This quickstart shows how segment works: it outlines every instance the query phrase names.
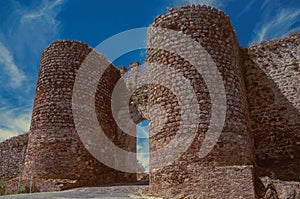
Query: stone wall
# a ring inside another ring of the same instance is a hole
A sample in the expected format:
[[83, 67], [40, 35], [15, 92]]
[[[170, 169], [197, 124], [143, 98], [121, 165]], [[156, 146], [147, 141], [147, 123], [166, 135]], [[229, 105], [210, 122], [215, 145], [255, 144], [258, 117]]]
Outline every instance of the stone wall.
[[[144, 120], [149, 120], [149, 113], [147, 109], [147, 106], [149, 94], [149, 86], [151, 85], [143, 84], [143, 82], [145, 82], [145, 77], [146, 73], [141, 71], [141, 66], [139, 62], [134, 62], [129, 66], [129, 70], [128, 72], [124, 66], [119, 67], [119, 69], [122, 75], [123, 80], [126, 85], [125, 89], [129, 91], [133, 91], [132, 95], [130, 97], [130, 114], [133, 121], [137, 124]], [[139, 83], [143, 85], [139, 86], [138, 87]]]
[[19, 178], [20, 175], [22, 175], [24, 164], [26, 150], [28, 139], [28, 133], [21, 135], [9, 139], [1, 143], [0, 144], [0, 181], [6, 181], [13, 178]]
[[271, 178], [267, 177], [261, 177], [260, 179], [264, 188], [265, 191], [258, 194], [258, 198], [265, 199], [269, 198], [288, 199], [296, 199], [300, 198], [300, 182], [285, 181], [279, 180], [275, 180]]
[[[114, 145], [129, 152], [136, 152], [136, 138], [132, 135], [127, 135], [120, 127], [113, 114], [112, 107], [120, 108], [117, 117], [124, 118], [126, 129], [135, 133], [135, 124], [147, 118], [150, 122], [150, 151], [154, 152], [162, 149], [175, 140], [178, 130], [193, 128], [197, 130], [191, 144], [175, 161], [163, 168], [158, 168], [159, 164], [169, 161], [169, 154], [162, 156], [155, 152], [150, 156], [150, 190], [152, 194], [169, 198], [188, 196], [215, 198], [251, 198], [267, 196], [274, 189], [263, 184], [259, 177], [267, 175], [274, 179], [300, 181], [300, 100], [300, 34], [294, 34], [287, 38], [253, 45], [247, 49], [242, 49], [239, 45], [228, 16], [215, 8], [204, 6], [186, 6], [176, 9], [171, 9], [167, 14], [157, 17], [149, 29], [148, 38], [147, 60], [145, 64], [145, 74], [141, 74], [139, 63], [130, 64], [129, 76], [124, 67], [117, 68], [107, 61], [105, 57], [95, 52], [85, 44], [74, 41], [62, 41], [54, 42], [43, 52], [36, 91], [30, 133], [10, 139], [0, 144], [0, 180], [10, 180], [9, 188], [14, 191], [23, 168], [24, 184], [30, 179], [39, 183], [40, 190], [45, 190], [43, 183], [51, 185], [50, 189], [57, 190], [78, 186], [99, 185], [114, 183], [127, 183], [136, 181], [136, 174], [114, 170], [97, 160], [85, 147], [76, 127], [85, 127], [86, 132], [92, 132], [96, 123], [100, 125], [106, 136]], [[207, 156], [202, 157], [201, 152], [210, 128], [219, 122], [212, 120], [213, 116], [212, 110], [219, 110], [216, 115], [226, 114], [223, 131], [217, 141]], [[90, 75], [79, 84], [81, 89], [76, 95], [81, 101], [77, 105], [91, 113], [95, 113], [96, 121], [90, 119], [90, 114], [80, 115], [72, 110], [75, 79], [83, 62], [88, 65], [96, 66], [95, 70], [85, 72]], [[194, 113], [189, 91], [182, 88], [183, 81], [175, 81], [178, 73], [187, 79], [196, 97], [196, 102], [199, 107], [198, 120], [191, 116], [186, 118], [185, 112]], [[200, 73], [191, 62], [184, 58], [185, 54], [192, 61], [203, 55], [198, 53], [198, 49], [189, 44], [189, 39], [202, 47], [204, 53], [204, 65], [216, 68], [217, 72], [207, 68]], [[226, 102], [215, 105], [213, 101], [216, 94], [211, 92], [211, 83], [217, 82], [217, 74], [220, 74]], [[120, 157], [115, 151], [110, 158], [115, 165], [126, 163], [134, 170], [136, 166], [136, 158]], [[299, 191], [287, 192], [290, 182], [276, 187], [279, 195], [299, 195]], [[136, 88], [135, 84], [147, 75], [155, 82]], [[119, 100], [112, 101], [113, 92], [119, 81], [124, 90], [118, 93]], [[185, 40], [177, 39], [165, 29], [189, 36]], [[128, 91], [136, 89], [130, 97], [128, 110], [124, 110], [128, 102], [120, 99], [128, 97]], [[165, 79], [174, 83], [174, 90], [161, 84]], [[74, 125], [74, 118], [79, 116], [87, 122]], [[103, 146], [103, 140], [95, 140], [90, 136], [90, 141]], [[86, 100], [95, 95], [92, 103], [86, 104]], [[114, 151], [115, 149], [97, 147], [101, 150]], [[174, 150], [180, 148], [180, 144], [176, 140]], [[152, 63], [165, 66], [152, 68]], [[166, 50], [171, 46], [179, 52]], [[299, 184], [292, 184], [293, 189], [298, 189]], [[104, 65], [106, 71], [98, 71]], [[185, 97], [181, 99], [174, 91]], [[192, 131], [183, 132], [192, 136]], [[169, 69], [171, 73], [165, 73], [164, 69]], [[186, 126], [182, 127], [183, 121], [187, 121]], [[188, 105], [181, 108], [181, 103]], [[96, 88], [92, 87], [96, 80]]]
[[[150, 168], [150, 187], [152, 192], [158, 195], [167, 197], [187, 191], [202, 194], [211, 194], [215, 198], [237, 198], [241, 197], [254, 198], [254, 188], [252, 170], [254, 161], [253, 152], [253, 143], [248, 124], [249, 119], [242, 68], [239, 58], [238, 45], [235, 33], [232, 28], [229, 18], [226, 14], [214, 8], [203, 6], [187, 7], [176, 9], [171, 9], [169, 13], [157, 17], [152, 26], [174, 30], [188, 35], [201, 45], [210, 55], [222, 77], [226, 95], [227, 104], [219, 104], [219, 106], [227, 106], [225, 126], [217, 143], [206, 157], [202, 158], [198, 155], [207, 131], [212, 122], [219, 123], [211, 120], [211, 94], [205, 81], [209, 81], [216, 78], [215, 73], [208, 74], [206, 80], [202, 76], [191, 63], [174, 53], [158, 49], [147, 49], [147, 62], [162, 64], [170, 68], [174, 69], [175, 73], [181, 73], [190, 81], [200, 107], [200, 120], [196, 122], [199, 127], [195, 139], [187, 151], [171, 165], [162, 169]], [[177, 96], [165, 87], [157, 85], [150, 89], [149, 98], [149, 106], [160, 105], [162, 109], [156, 109], [150, 113], [150, 117], [161, 117], [166, 111], [166, 123], [161, 130], [151, 137], [150, 144], [151, 151], [155, 151], [169, 144], [181, 126], [180, 108]], [[198, 55], [186, 40], [172, 40], [173, 35], [165, 35], [161, 32], [155, 30], [148, 35], [149, 43], [156, 43], [159, 48], [163, 46], [174, 46], [189, 55], [191, 59]], [[169, 78], [159, 68], [155, 71], [151, 71], [150, 76], [159, 81], [163, 78]], [[150, 156], [150, 166], [167, 161], [165, 156]], [[151, 120], [150, 127], [150, 136], [155, 131], [155, 127], [159, 125], [161, 121]], [[218, 185], [214, 181], [224, 181], [225, 178], [226, 184], [222, 184], [222, 191], [216, 192]], [[233, 170], [227, 172], [227, 166], [236, 166]], [[181, 95], [188, 96], [188, 91], [180, 91]], [[195, 172], [190, 165], [194, 168], [202, 168]], [[177, 81], [178, 88], [183, 82]], [[247, 186], [241, 190], [245, 182]], [[233, 181], [232, 176], [239, 180]], [[211, 178], [215, 179], [212, 181], [206, 181]], [[203, 72], [210, 73], [209, 69]], [[204, 185], [209, 188], [202, 189]], [[165, 108], [165, 112], [160, 111]], [[240, 168], [247, 165], [244, 169]]]
[[[76, 75], [80, 66], [92, 49], [85, 44], [73, 41], [59, 41], [51, 44], [42, 54], [41, 63], [37, 85], [31, 124], [27, 151], [24, 172], [24, 178], [51, 179], [65, 179], [78, 180], [78, 186], [87, 185], [94, 185], [125, 182], [131, 182], [136, 180], [136, 175], [120, 172], [108, 167], [101, 163], [90, 154], [88, 150], [84, 147], [76, 130], [72, 110], [72, 97], [74, 84]], [[116, 139], [118, 133], [118, 129], [112, 118], [110, 108], [110, 97], [115, 83], [120, 77], [120, 73], [115, 67], [111, 65], [104, 74], [104, 76], [98, 86], [95, 102], [98, 121], [107, 135], [111, 140]], [[92, 90], [87, 92], [93, 92]]]
[[251, 130], [255, 140], [255, 152], [257, 165], [266, 171], [260, 174], [272, 174], [275, 178], [279, 178], [285, 180], [300, 180], [300, 84], [300, 34], [294, 34], [289, 37], [253, 45], [246, 51], [248, 57], [245, 58], [245, 72], [247, 93], [251, 122]]

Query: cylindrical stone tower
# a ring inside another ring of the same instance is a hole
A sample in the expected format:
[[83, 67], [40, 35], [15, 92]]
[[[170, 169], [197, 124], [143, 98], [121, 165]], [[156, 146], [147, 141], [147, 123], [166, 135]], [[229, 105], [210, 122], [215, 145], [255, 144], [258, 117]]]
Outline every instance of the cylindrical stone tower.
[[[25, 163], [24, 174], [24, 178], [53, 179], [66, 179], [77, 180], [78, 183], [73, 186], [95, 185], [124, 182], [130, 182], [135, 181], [135, 175], [130, 175], [110, 168], [101, 163], [89, 153], [82, 143], [76, 131], [72, 111], [72, 97], [75, 78], [81, 64], [87, 56], [93, 50], [85, 44], [73, 41], [60, 41], [52, 43], [43, 53], [40, 64], [40, 68], [36, 91], [28, 145]], [[105, 115], [105, 118], [101, 117], [98, 118], [100, 124], [109, 135], [110, 139], [117, 137], [118, 129], [111, 114], [110, 105], [110, 96], [116, 83], [120, 78], [120, 73], [117, 68], [111, 65], [104, 74], [99, 84], [96, 95], [95, 102], [97, 115]]]
[[[225, 89], [227, 108], [225, 124], [220, 137], [210, 153], [205, 158], [200, 158], [198, 154], [210, 124], [211, 110], [212, 105], [208, 88], [202, 76], [191, 63], [174, 53], [159, 49], [147, 49], [147, 62], [165, 65], [183, 74], [190, 82], [196, 95], [200, 110], [199, 128], [195, 138], [188, 150], [183, 153], [181, 157], [170, 165], [161, 169], [151, 169], [151, 165], [164, 162], [166, 157], [156, 157], [150, 156], [150, 191], [160, 196], [173, 197], [177, 195], [193, 195], [211, 198], [255, 198], [253, 179], [253, 138], [248, 129], [248, 113], [243, 76], [239, 59], [239, 45], [228, 16], [215, 8], [204, 6], [187, 6], [176, 9], [171, 9], [169, 13], [157, 17], [151, 27], [168, 28], [188, 35], [196, 41], [210, 54], [222, 77]], [[156, 110], [149, 113], [156, 117], [165, 113], [166, 122], [163, 128], [150, 138], [150, 150], [155, 151], [167, 145], [175, 136], [181, 125], [180, 107], [176, 95], [163, 86], [156, 85], [150, 88], [149, 101], [149, 106], [160, 105], [166, 111]], [[181, 51], [193, 54], [190, 47], [177, 41], [166, 44], [172, 40], [167, 37], [163, 39], [161, 34], [150, 32], [148, 36], [152, 42], [159, 41], [161, 46], [177, 46]], [[155, 119], [150, 122], [150, 135], [161, 122]], [[150, 72], [153, 78], [165, 78], [158, 67], [157, 71]], [[211, 75], [212, 80], [216, 77]]]

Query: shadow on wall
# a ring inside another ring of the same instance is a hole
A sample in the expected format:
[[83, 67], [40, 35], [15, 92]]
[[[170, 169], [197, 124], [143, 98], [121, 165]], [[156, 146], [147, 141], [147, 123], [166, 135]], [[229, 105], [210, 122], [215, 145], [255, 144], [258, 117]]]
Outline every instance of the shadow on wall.
[[[300, 181], [300, 115], [299, 111], [295, 105], [287, 99], [286, 93], [290, 94], [290, 90], [286, 90], [282, 91], [272, 78], [257, 64], [248, 55], [245, 67], [245, 78], [249, 108], [251, 130], [254, 137], [255, 152], [258, 178], [267, 175], [274, 179]], [[270, 65], [268, 69], [272, 71], [275, 67], [274, 73], [276, 73], [276, 66]], [[286, 83], [290, 83], [288, 79], [285, 79]], [[279, 75], [277, 78], [284, 78]], [[288, 67], [286, 66], [278, 66], [281, 67]]]

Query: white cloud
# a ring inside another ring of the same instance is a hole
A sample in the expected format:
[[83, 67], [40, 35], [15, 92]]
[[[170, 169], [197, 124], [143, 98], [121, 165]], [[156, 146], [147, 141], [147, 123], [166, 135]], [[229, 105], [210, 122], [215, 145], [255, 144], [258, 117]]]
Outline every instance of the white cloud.
[[144, 141], [139, 141], [137, 145], [137, 152], [140, 153], [149, 153], [149, 140], [147, 139], [142, 140]]
[[0, 129], [0, 142], [1, 142], [12, 137], [16, 136], [16, 133], [14, 132], [12, 132], [8, 130]]
[[149, 159], [149, 154], [145, 153], [138, 153], [137, 156], [138, 163], [139, 161], [144, 168], [145, 168], [145, 172], [148, 173], [149, 173], [149, 164], [150, 166]]
[[[137, 159], [145, 169], [145, 172], [149, 172], [149, 132], [149, 123], [147, 122], [141, 122], [136, 126], [137, 140]], [[142, 138], [144, 139], [141, 139]]]
[[20, 8], [16, 14], [19, 23], [15, 29], [15, 33], [12, 40], [18, 45], [15, 49], [18, 54], [22, 54], [29, 49], [32, 55], [33, 53], [35, 61], [40, 59], [41, 52], [44, 48], [48, 46], [50, 42], [59, 38], [60, 28], [60, 23], [56, 18], [60, 11], [65, 1], [61, 0], [52, 1], [44, 0], [40, 4], [37, 8]]
[[8, 138], [27, 132], [29, 129], [31, 117], [31, 108], [25, 107], [22, 107], [14, 109], [9, 109], [1, 108], [0, 111], [0, 121], [1, 119], [0, 128], [0, 141], [2, 141]]
[[269, 40], [275, 38], [280, 38], [286, 36], [291, 32], [293, 32], [300, 31], [300, 25], [293, 27], [297, 22], [300, 22], [300, 10], [293, 9], [289, 9], [285, 8], [287, 9], [282, 9], [277, 15], [273, 16], [265, 17], [265, 19], [255, 27], [255, 34], [256, 34], [252, 42], [250, 43], [254, 43], [259, 42], [265, 40]]
[[137, 138], [149, 138], [149, 130], [148, 126], [143, 126], [137, 125], [136, 128], [136, 134]]
[[26, 78], [23, 72], [19, 69], [15, 63], [13, 58], [11, 54], [5, 46], [0, 42], [0, 67], [2, 63], [4, 66], [4, 72], [9, 76], [10, 80], [10, 85], [12, 88], [16, 88], [21, 86], [24, 79]]
[[[9, 137], [28, 131], [30, 123], [31, 113], [31, 108], [15, 108], [18, 107], [31, 107], [33, 100], [39, 62], [42, 50], [48, 46], [54, 40], [58, 40], [60, 33], [60, 23], [57, 16], [66, 0], [43, 0], [39, 2], [37, 1], [29, 5], [22, 4], [17, 1], [8, 1], [13, 7], [12, 11], [5, 20], [0, 21], [1, 28], [0, 31], [0, 75], [1, 81], [0, 94], [0, 141]], [[7, 85], [17, 88], [9, 90]], [[9, 81], [4, 81], [1, 79], [6, 79]]]
[[[59, 23], [56, 17], [60, 11], [62, 6], [64, 2], [64, 0], [57, 0], [55, 1], [44, 1], [39, 5], [38, 9], [24, 10], [18, 11], [21, 13], [20, 20], [20, 25], [24, 25], [29, 24], [35, 28], [36, 28], [37, 25], [42, 25], [42, 27], [46, 29], [41, 31], [40, 26], [37, 30], [39, 31], [34, 34], [40, 34], [44, 32], [42, 31], [46, 31], [50, 33], [58, 34], [58, 27]], [[46, 39], [46, 40], [52, 35], [50, 35], [44, 39]]]
[[62, 0], [57, 0], [52, 3], [47, 1], [45, 1], [41, 4], [39, 9], [38, 10], [27, 13], [22, 16], [22, 21], [29, 21], [40, 18], [45, 16], [48, 17], [50, 16], [52, 22], [56, 20], [51, 17], [51, 16], [55, 15], [53, 16], [57, 15], [57, 12], [55, 10], [56, 7], [61, 5], [65, 2]]

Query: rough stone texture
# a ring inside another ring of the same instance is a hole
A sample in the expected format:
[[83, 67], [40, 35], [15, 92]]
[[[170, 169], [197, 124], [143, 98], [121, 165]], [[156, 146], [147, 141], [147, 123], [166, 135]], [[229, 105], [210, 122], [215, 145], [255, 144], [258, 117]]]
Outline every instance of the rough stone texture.
[[[214, 198], [219, 198], [223, 195], [226, 198], [254, 198], [254, 186], [252, 182], [252, 178], [251, 169], [240, 169], [240, 166], [246, 165], [250, 168], [254, 161], [253, 154], [252, 137], [249, 130], [248, 121], [248, 110], [246, 98], [244, 82], [241, 67], [239, 60], [238, 43], [228, 17], [222, 12], [213, 8], [196, 6], [198, 7], [184, 7], [178, 10], [172, 10], [165, 15], [160, 16], [156, 18], [153, 26], [171, 29], [181, 31], [200, 43], [203, 48], [209, 53], [216, 64], [222, 76], [225, 88], [227, 101], [227, 111], [225, 125], [222, 133], [217, 144], [206, 158], [199, 158], [198, 153], [209, 125], [211, 105], [209, 93], [207, 86], [201, 76], [189, 62], [183, 60], [178, 55], [174, 55], [169, 52], [153, 49], [148, 50], [148, 54], [147, 61], [151, 63], [157, 63], [165, 65], [183, 73], [186, 78], [192, 83], [201, 111], [201, 121], [199, 121], [199, 129], [193, 143], [190, 147], [180, 158], [171, 165], [160, 170], [150, 170], [150, 186], [151, 192], [160, 195], [169, 197], [172, 195], [187, 192], [198, 192]], [[168, 114], [167, 122], [162, 130], [154, 136], [151, 137], [150, 146], [152, 152], [168, 143], [174, 136], [180, 123], [179, 110], [180, 108], [174, 95], [161, 86], [156, 86], [150, 90], [149, 101], [150, 105], [159, 104], [165, 109]], [[190, 47], [178, 42], [171, 43], [169, 37], [161, 38], [161, 34], [154, 32], [152, 36], [154, 42], [160, 41], [161, 46], [166, 45], [162, 42], [178, 46], [182, 51], [192, 53]], [[156, 157], [150, 156], [150, 165], [165, 161], [165, 157]], [[152, 71], [151, 76], [158, 78], [166, 78], [158, 71]], [[159, 124], [151, 121], [150, 128], [150, 136], [152, 129]], [[234, 166], [237, 168], [227, 172], [225, 166]], [[229, 182], [221, 185], [216, 185], [216, 181], [225, 181]], [[189, 169], [191, 164], [195, 168], [202, 168], [195, 173], [194, 169]], [[159, 115], [161, 110], [157, 109], [151, 114], [155, 115]], [[209, 77], [214, 78], [214, 73]], [[215, 190], [220, 188], [220, 192]], [[180, 94], [185, 95], [184, 91]], [[214, 179], [211, 181], [206, 179]]]
[[[184, 168], [181, 172], [181, 175], [177, 175], [178, 179], [181, 183], [173, 184], [173, 186], [167, 189], [163, 189], [154, 195], [160, 196], [164, 196], [164, 198], [172, 198], [173, 196], [176, 198], [182, 198], [182, 196], [188, 196], [192, 198], [255, 198], [254, 192], [255, 192], [253, 184], [253, 174], [254, 174], [252, 166], [237, 166], [215, 167], [200, 167], [194, 164], [190, 164], [188, 168]], [[190, 175], [188, 179], [185, 179], [181, 182], [180, 176], [187, 175], [184, 173], [193, 173], [193, 175]], [[165, 187], [166, 180], [163, 177], [164, 181], [160, 182], [160, 186]], [[166, 169], [166, 171], [174, 172], [172, 170]], [[158, 176], [153, 176], [158, 178]]]
[[78, 186], [77, 181], [78, 180], [58, 179], [24, 179], [20, 180], [19, 178], [14, 178], [5, 182], [5, 194], [9, 195], [10, 194], [14, 194], [19, 193], [21, 189], [23, 193], [30, 193], [30, 185], [31, 187], [31, 193], [40, 192], [53, 192], [60, 191], [73, 188]]
[[25, 155], [27, 146], [28, 138], [28, 133], [22, 135], [11, 138], [1, 143], [0, 144], [0, 181], [5, 181], [14, 178], [18, 177], [23, 174], [22, 173], [24, 165]]
[[[43, 53], [41, 60], [41, 65], [37, 85], [28, 145], [24, 171], [24, 178], [57, 179], [65, 179], [78, 180], [80, 185], [90, 185], [105, 184], [117, 182], [130, 182], [136, 179], [135, 174], [129, 175], [126, 173], [119, 172], [104, 165], [94, 158], [92, 156], [83, 145], [75, 129], [72, 112], [72, 92], [76, 74], [81, 64], [91, 50], [86, 44], [72, 41], [53, 42]], [[104, 78], [99, 83], [96, 96], [96, 113], [107, 116], [104, 118], [98, 118], [100, 123], [105, 131], [112, 140], [118, 132], [115, 124], [110, 113], [110, 96], [115, 83], [120, 77], [120, 75], [115, 67], [111, 66], [104, 74]]]
[[263, 184], [264, 188], [264, 191], [260, 194], [260, 198], [267, 199], [273, 199], [271, 198], [278, 199], [296, 199], [300, 198], [300, 183], [298, 182], [292, 182], [277, 180], [272, 180], [271, 178], [267, 177], [266, 177], [259, 178]]
[[[300, 181], [300, 127], [299, 116], [300, 100], [299, 92], [300, 84], [300, 34], [294, 34], [287, 38], [253, 45], [248, 49], [242, 49], [239, 45], [234, 31], [227, 15], [217, 9], [205, 6], [189, 6], [176, 9], [171, 9], [169, 13], [157, 17], [151, 26], [170, 29], [189, 35], [210, 54], [222, 77], [226, 91], [227, 107], [225, 126], [215, 148], [204, 158], [199, 158], [198, 153], [210, 123], [212, 103], [208, 88], [202, 74], [198, 73], [193, 65], [179, 56], [171, 52], [152, 48], [147, 50], [147, 63], [156, 63], [165, 65], [177, 73], [182, 73], [190, 82], [196, 95], [200, 108], [200, 121], [196, 121], [199, 128], [193, 143], [177, 161], [162, 169], [156, 169], [152, 166], [164, 161], [169, 157], [150, 156], [150, 180], [149, 193], [168, 198], [186, 198], [299, 198], [299, 183], [295, 182], [271, 183], [265, 184], [261, 177], [268, 176], [272, 179]], [[76, 131], [71, 107], [72, 93], [75, 77], [81, 64], [89, 53], [95, 53], [94, 59], [89, 60], [89, 64], [101, 65], [108, 62], [103, 56], [96, 53], [86, 45], [75, 41], [59, 41], [51, 44], [43, 53], [37, 86], [24, 170], [24, 183], [32, 177], [37, 182], [44, 182], [54, 189], [74, 181], [76, 186], [97, 185], [119, 182], [128, 183], [136, 180], [136, 175], [114, 170], [97, 161], [82, 144]], [[130, 98], [130, 116], [136, 124], [145, 119], [150, 120], [150, 150], [154, 151], [162, 148], [172, 140], [180, 128], [182, 117], [178, 97], [169, 89], [159, 84], [153, 84], [139, 87]], [[95, 109], [98, 121], [108, 138], [117, 146], [131, 152], [136, 151], [136, 139], [122, 132], [113, 117], [111, 109], [111, 98], [114, 87], [119, 80], [123, 81], [124, 90], [134, 88], [141, 75], [139, 63], [133, 63], [127, 75], [124, 67], [117, 68], [110, 64], [101, 79], [95, 93], [92, 89], [82, 90], [82, 97], [96, 94]], [[0, 144], [1, 161], [0, 166], [0, 177], [5, 180], [14, 178], [9, 185], [13, 191], [16, 184], [16, 179], [20, 174], [20, 168], [15, 165], [20, 162], [22, 168], [21, 151], [26, 147], [25, 136], [12, 139]], [[165, 45], [174, 45], [194, 57], [192, 48], [184, 43], [175, 42], [169, 37], [161, 38], [160, 32], [149, 32], [149, 42]], [[147, 71], [147, 76], [159, 80], [165, 75], [158, 69]], [[157, 128], [166, 115], [166, 122], [157, 134]], [[214, 74], [209, 74], [211, 81], [215, 78]], [[81, 84], [89, 85], [89, 79]], [[127, 127], [134, 131], [135, 125]], [[124, 110], [119, 110], [121, 118]], [[180, 94], [187, 94], [185, 90]], [[136, 165], [134, 159], [132, 166]], [[88, 108], [94, 108], [91, 104]], [[124, 162], [128, 161], [125, 156]]]
[[[253, 45], [247, 51], [247, 56], [245, 59], [245, 76], [250, 116], [251, 130], [255, 140], [255, 152], [257, 165], [269, 173], [271, 172], [278, 178], [284, 180], [300, 180], [300, 84], [300, 34], [294, 34], [289, 37]], [[261, 176], [267, 173], [261, 172]]]
[[124, 81], [125, 86], [127, 87], [123, 88], [133, 92], [132, 96], [130, 96], [130, 102], [129, 106], [130, 110], [130, 114], [133, 121], [137, 124], [144, 120], [150, 120], [149, 112], [148, 111], [147, 106], [149, 94], [149, 89], [150, 85], [143, 85], [140, 87], [137, 86], [138, 82], [142, 82], [144, 81], [140, 63], [136, 62], [133, 62], [129, 67], [129, 71], [123, 66], [119, 67], [120, 72]]

